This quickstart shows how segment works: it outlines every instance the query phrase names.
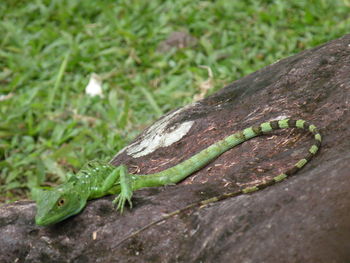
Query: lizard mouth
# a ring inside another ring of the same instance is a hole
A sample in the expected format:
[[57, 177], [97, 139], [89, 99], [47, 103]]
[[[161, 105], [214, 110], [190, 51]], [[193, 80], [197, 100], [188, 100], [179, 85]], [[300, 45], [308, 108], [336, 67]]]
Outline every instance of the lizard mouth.
[[56, 223], [60, 222], [76, 214], [77, 214], [84, 208], [85, 204], [82, 204], [82, 205], [74, 210], [68, 211], [67, 210], [64, 214], [60, 213], [41, 213], [39, 210], [35, 218], [35, 223], [40, 226], [47, 226], [52, 225]]
[[[64, 220], [72, 215], [73, 214], [68, 214], [65, 216], [61, 216], [61, 215], [49, 217], [36, 216], [35, 219], [35, 223], [40, 226], [48, 226], [53, 224]], [[79, 212], [79, 211], [75, 213], [75, 214]]]

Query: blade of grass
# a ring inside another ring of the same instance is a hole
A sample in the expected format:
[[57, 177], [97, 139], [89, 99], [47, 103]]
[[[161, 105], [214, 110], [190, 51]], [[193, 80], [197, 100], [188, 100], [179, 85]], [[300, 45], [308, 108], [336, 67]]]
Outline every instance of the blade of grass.
[[53, 101], [55, 97], [55, 95], [62, 81], [63, 76], [65, 72], [68, 62], [70, 54], [70, 52], [68, 52], [65, 56], [62, 62], [57, 76], [54, 85], [53, 90], [50, 95], [48, 103], [48, 108], [51, 109], [52, 107]]
[[62, 180], [60, 181], [65, 181], [66, 177], [66, 173], [64, 171], [59, 165], [57, 162], [56, 162], [51, 158], [46, 156], [42, 156], [41, 159], [44, 165], [49, 172], [50, 170], [50, 173], [55, 174]]
[[157, 103], [152, 95], [148, 90], [143, 87], [139, 87], [140, 91], [143, 93], [150, 105], [154, 110], [157, 114], [159, 116], [163, 115], [163, 112]]

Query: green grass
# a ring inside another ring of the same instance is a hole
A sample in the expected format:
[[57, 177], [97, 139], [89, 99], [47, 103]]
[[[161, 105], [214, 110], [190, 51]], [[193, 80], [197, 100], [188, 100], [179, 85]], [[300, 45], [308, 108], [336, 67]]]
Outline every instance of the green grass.
[[[208, 72], [201, 65], [209, 66], [213, 72], [213, 86], [208, 93], [212, 93], [229, 83], [280, 59], [346, 34], [350, 24], [350, 4], [348, 0], [281, 1], [254, 0], [248, 1], [201, 1], [195, 0], [159, 1], [113, 1], [43, 0], [23, 1], [2, 0], [0, 4], [0, 95], [10, 94], [11, 98], [0, 102], [0, 202], [25, 198], [31, 186], [41, 184], [54, 185], [65, 179], [65, 172], [78, 170], [87, 160], [96, 159], [108, 160], [149, 124], [168, 111], [193, 101], [194, 95], [201, 93], [200, 86], [208, 77]], [[198, 39], [197, 45], [163, 54], [156, 51], [159, 44], [173, 31], [186, 31]], [[87, 96], [84, 91], [92, 71], [103, 77], [103, 98]]]

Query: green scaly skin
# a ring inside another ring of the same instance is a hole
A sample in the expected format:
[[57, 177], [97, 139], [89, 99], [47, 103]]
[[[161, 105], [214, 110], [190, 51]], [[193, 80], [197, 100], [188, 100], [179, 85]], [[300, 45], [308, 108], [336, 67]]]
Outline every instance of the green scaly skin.
[[76, 175], [72, 175], [65, 183], [50, 190], [38, 190], [33, 191], [33, 198], [37, 203], [37, 213], [35, 219], [37, 225], [45, 226], [59, 222], [69, 217], [78, 213], [85, 207], [88, 200], [93, 199], [112, 194], [118, 194], [113, 202], [122, 213], [126, 202], [132, 205], [131, 200], [133, 191], [146, 187], [154, 187], [177, 183], [203, 167], [223, 153], [241, 143], [259, 135], [278, 129], [293, 128], [300, 128], [311, 132], [314, 136], [314, 143], [310, 148], [307, 155], [296, 163], [292, 168], [281, 174], [267, 181], [255, 186], [245, 188], [236, 192], [226, 194], [196, 203], [190, 205], [182, 209], [175, 211], [131, 234], [129, 237], [134, 235], [159, 222], [190, 208], [197, 206], [201, 206], [241, 194], [247, 194], [267, 187], [281, 181], [294, 174], [306, 164], [317, 152], [321, 145], [321, 136], [316, 127], [303, 120], [299, 120], [283, 119], [278, 121], [265, 122], [257, 126], [253, 126], [233, 134], [215, 143], [179, 164], [158, 173], [143, 175], [128, 174], [126, 166], [122, 165], [116, 167], [104, 162], [96, 161], [89, 161]]

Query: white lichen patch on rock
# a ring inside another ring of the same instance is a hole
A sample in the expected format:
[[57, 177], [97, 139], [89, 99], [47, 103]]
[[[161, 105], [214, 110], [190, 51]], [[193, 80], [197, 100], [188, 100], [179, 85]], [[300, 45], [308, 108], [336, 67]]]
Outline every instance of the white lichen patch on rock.
[[123, 149], [116, 155], [113, 159], [118, 155], [125, 151], [129, 155], [135, 158], [141, 157], [151, 153], [158, 149], [162, 147], [167, 147], [178, 141], [184, 137], [189, 131], [193, 125], [195, 121], [186, 121], [182, 123], [177, 123], [173, 126], [169, 126], [169, 123], [181, 112], [194, 105], [189, 105], [180, 109], [179, 109], [159, 120], [146, 130], [141, 138]]

